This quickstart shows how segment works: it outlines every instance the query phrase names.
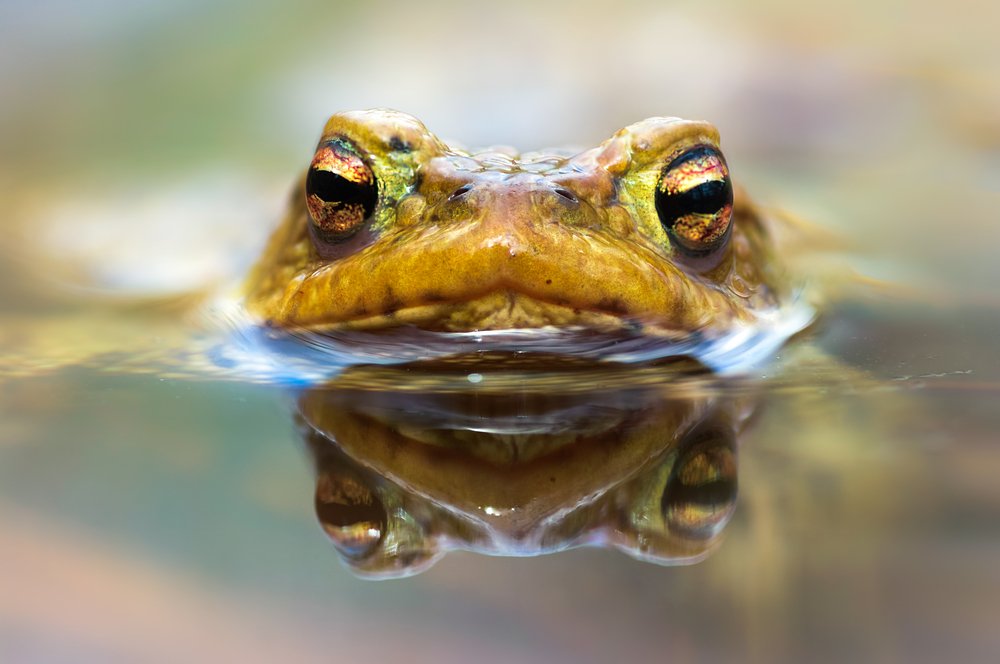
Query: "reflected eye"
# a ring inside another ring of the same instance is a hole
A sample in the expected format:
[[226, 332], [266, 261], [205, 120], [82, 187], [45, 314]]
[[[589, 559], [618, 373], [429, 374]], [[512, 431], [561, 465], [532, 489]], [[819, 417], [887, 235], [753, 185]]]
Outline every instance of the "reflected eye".
[[719, 532], [732, 515], [735, 505], [737, 490], [737, 470], [734, 443], [726, 433], [710, 434], [682, 452], [675, 465], [661, 499], [661, 507], [665, 520], [676, 530], [692, 536], [708, 538]]
[[372, 489], [359, 478], [348, 472], [337, 473], [328, 472], [320, 475], [317, 484], [315, 500], [316, 511], [323, 528], [338, 550], [347, 557], [357, 559], [369, 554], [383, 538], [387, 525], [387, 515], [382, 503]]
[[721, 153], [712, 146], [698, 146], [677, 157], [663, 169], [655, 191], [655, 205], [660, 221], [674, 245], [684, 253], [691, 256], [703, 256], [725, 245], [731, 226], [733, 192], [727, 165]]
[[375, 208], [377, 200], [377, 182], [372, 171], [351, 144], [341, 139], [334, 139], [320, 144], [312, 161], [305, 184], [306, 202], [314, 232], [321, 241], [333, 243], [341, 242], [354, 235], [371, 216]]

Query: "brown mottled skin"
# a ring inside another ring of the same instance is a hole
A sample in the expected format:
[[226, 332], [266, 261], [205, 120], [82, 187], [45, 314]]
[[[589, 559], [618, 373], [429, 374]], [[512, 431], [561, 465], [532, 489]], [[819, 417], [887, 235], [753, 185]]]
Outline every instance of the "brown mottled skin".
[[676, 336], [695, 330], [724, 331], [736, 321], [751, 321], [756, 311], [775, 307], [780, 296], [766, 229], [754, 206], [737, 189], [729, 242], [708, 258], [695, 260], [679, 253], [659, 222], [652, 195], [664, 163], [695, 145], [718, 146], [718, 133], [711, 124], [656, 117], [628, 126], [597, 147], [572, 156], [556, 153], [531, 153], [518, 156], [500, 148], [472, 153], [444, 144], [413, 117], [393, 111], [377, 110], [334, 114], [325, 127], [322, 140], [347, 139], [366, 160], [378, 182], [378, 203], [362, 231], [335, 247], [316, 247], [310, 233], [302, 179], [293, 197], [291, 208], [247, 281], [247, 308], [268, 324], [283, 328], [316, 330], [379, 329], [408, 325], [430, 330], [462, 331], [552, 327], [575, 327], [605, 331], [642, 329], [643, 333]]

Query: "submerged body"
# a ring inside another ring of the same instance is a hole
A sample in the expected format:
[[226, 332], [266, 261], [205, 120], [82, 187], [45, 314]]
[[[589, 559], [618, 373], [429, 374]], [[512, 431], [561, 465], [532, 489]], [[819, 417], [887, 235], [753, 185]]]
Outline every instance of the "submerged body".
[[443, 143], [413, 117], [392, 111], [377, 110], [334, 115], [328, 122], [311, 165], [294, 196], [289, 213], [247, 281], [247, 310], [273, 328], [319, 332], [413, 328], [441, 332], [560, 329], [684, 339], [694, 333], [716, 337], [778, 310], [789, 294], [774, 260], [767, 227], [753, 205], [733, 187], [714, 126], [669, 118], [653, 118], [627, 127], [596, 148], [573, 155], [545, 152], [516, 155], [504, 148], [471, 153]]

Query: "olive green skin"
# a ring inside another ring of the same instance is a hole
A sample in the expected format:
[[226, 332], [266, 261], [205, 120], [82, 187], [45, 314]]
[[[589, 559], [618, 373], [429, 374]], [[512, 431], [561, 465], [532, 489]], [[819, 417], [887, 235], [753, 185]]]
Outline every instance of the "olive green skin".
[[722, 332], [741, 322], [752, 322], [760, 312], [774, 309], [784, 296], [765, 220], [737, 188], [732, 211], [732, 227], [724, 245], [706, 259], [693, 260], [672, 243], [655, 210], [654, 192], [665, 164], [696, 145], [718, 148], [718, 131], [708, 123], [655, 117], [623, 128], [597, 147], [571, 156], [552, 151], [517, 155], [499, 148], [472, 153], [443, 143], [413, 117], [385, 109], [335, 114], [326, 125], [320, 142], [344, 140], [357, 150], [378, 181], [378, 197], [373, 212], [358, 232], [334, 246], [321, 246], [311, 232], [303, 176], [289, 210], [246, 283], [246, 306], [253, 315], [278, 328], [316, 330], [378, 330], [403, 326], [451, 332], [546, 328], [580, 328], [610, 332], [624, 329], [675, 338], [696, 331]]

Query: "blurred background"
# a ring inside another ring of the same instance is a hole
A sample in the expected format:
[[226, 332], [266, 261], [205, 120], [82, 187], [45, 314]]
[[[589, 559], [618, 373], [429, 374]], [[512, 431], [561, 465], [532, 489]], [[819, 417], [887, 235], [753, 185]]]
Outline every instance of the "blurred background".
[[[997, 244], [1000, 240], [1000, 51], [994, 35], [1000, 8], [971, 2], [841, 1], [835, 7], [786, 2], [419, 2], [44, 1], [0, 4], [0, 570], [0, 658], [4, 661], [175, 661], [182, 658], [333, 660], [394, 657], [423, 661], [605, 661], [634, 656], [689, 660], [994, 661], [1000, 649], [1000, 502], [997, 398], [1000, 374]], [[354, 579], [339, 564], [312, 515], [313, 472], [291, 426], [286, 395], [262, 387], [109, 372], [82, 361], [98, 350], [128, 352], [137, 329], [169, 337], [180, 316], [165, 315], [108, 329], [89, 302], [115, 300], [114, 319], [133, 298], [162, 300], [239, 277], [275, 223], [329, 113], [379, 105], [410, 112], [440, 136], [471, 145], [592, 146], [625, 125], [654, 114], [715, 122], [735, 178], [758, 200], [832, 230], [847, 249], [834, 268], [876, 284], [830, 302], [818, 341], [835, 360], [891, 389], [775, 397], [740, 449], [740, 504], [718, 552], [696, 567], [647, 566], [609, 551], [583, 550], [537, 559], [494, 559], [454, 553], [419, 578], [379, 584]]]

